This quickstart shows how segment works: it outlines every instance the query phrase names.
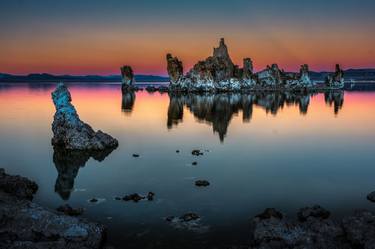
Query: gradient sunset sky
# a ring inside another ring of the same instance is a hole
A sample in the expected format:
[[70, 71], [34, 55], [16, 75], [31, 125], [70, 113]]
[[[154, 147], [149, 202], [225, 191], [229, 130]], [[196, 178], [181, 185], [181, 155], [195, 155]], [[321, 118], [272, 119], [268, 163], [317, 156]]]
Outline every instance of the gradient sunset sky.
[[39, 73], [44, 72], [58, 74], [99, 74], [104, 75], [119, 74], [119, 67], [124, 64], [130, 64], [137, 74], [151, 74], [166, 75], [165, 53], [169, 52], [177, 56], [183, 61], [186, 70], [198, 60], [203, 59], [212, 53], [213, 46], [217, 46], [220, 37], [225, 37], [231, 56], [235, 63], [242, 64], [242, 57], [252, 57], [256, 71], [272, 63], [277, 63], [286, 70], [297, 70], [302, 63], [308, 63], [313, 71], [332, 70], [335, 63], [340, 63], [345, 68], [375, 68], [375, 0], [290, 0], [286, 1], [276, 0], [192, 0], [188, 1], [166, 0], [139, 0], [135, 1], [119, 0], [65, 0], [61, 1], [43, 0], [0, 0], [0, 72], [18, 74]]

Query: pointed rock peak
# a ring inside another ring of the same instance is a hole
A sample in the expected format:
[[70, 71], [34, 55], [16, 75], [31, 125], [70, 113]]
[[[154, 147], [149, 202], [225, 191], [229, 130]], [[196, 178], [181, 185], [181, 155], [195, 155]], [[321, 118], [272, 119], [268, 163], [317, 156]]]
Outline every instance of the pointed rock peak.
[[219, 46], [218, 48], [214, 48], [213, 58], [214, 57], [230, 58], [229, 57], [228, 50], [223, 37], [222, 39], [221, 37]]
[[222, 38], [220, 39], [220, 43], [219, 47], [227, 46], [225, 44], [224, 38]]

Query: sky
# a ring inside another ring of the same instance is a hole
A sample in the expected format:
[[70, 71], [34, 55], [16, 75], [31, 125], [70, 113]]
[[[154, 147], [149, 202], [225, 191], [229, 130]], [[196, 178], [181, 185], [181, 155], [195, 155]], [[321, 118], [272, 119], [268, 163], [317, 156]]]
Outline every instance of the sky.
[[224, 37], [233, 61], [242, 66], [242, 58], [249, 57], [253, 59], [255, 69], [259, 70], [272, 63], [278, 63], [281, 68], [290, 71], [296, 71], [301, 64], [307, 63], [313, 71], [333, 70], [334, 64], [339, 63], [345, 68], [375, 68], [375, 0], [285, 0], [192, 0], [188, 1], [164, 0], [65, 0], [61, 1], [43, 0], [0, 0], [0, 72], [18, 74], [38, 73], [69, 74], [79, 75], [88, 74], [109, 75], [118, 74], [121, 65], [131, 65], [136, 74], [166, 75], [166, 53], [171, 53], [182, 60], [186, 71], [196, 62], [211, 55], [213, 47], [217, 46], [220, 38]]

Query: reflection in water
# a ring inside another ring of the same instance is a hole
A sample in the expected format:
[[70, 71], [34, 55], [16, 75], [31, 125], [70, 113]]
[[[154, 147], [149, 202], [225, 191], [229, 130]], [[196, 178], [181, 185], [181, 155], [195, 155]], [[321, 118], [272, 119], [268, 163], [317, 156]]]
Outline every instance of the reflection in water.
[[102, 151], [71, 151], [54, 147], [53, 161], [58, 172], [58, 176], [56, 180], [55, 187], [55, 191], [60, 195], [62, 199], [67, 200], [69, 199], [72, 190], [74, 186], [74, 181], [78, 173], [80, 167], [84, 167], [86, 163], [91, 157], [100, 162], [104, 160], [113, 150], [113, 149]]
[[324, 93], [325, 98], [325, 102], [330, 106], [334, 105], [334, 113], [338, 115], [339, 109], [340, 111], [342, 107], [344, 102], [344, 91], [329, 91]]
[[135, 102], [136, 96], [134, 92], [135, 91], [126, 91], [128, 92], [123, 92], [122, 97], [122, 104], [121, 108], [123, 112], [127, 113], [131, 113], [132, 110]]
[[[248, 122], [252, 119], [253, 105], [263, 108], [266, 112], [274, 115], [285, 106], [298, 105], [301, 114], [305, 115], [308, 111], [308, 107], [310, 103], [310, 97], [314, 94], [310, 93], [272, 92], [261, 92], [257, 93], [250, 93], [246, 94], [236, 93], [204, 94], [170, 94], [170, 100], [168, 112], [167, 126], [169, 130], [183, 120], [183, 110], [185, 105], [198, 120], [207, 122], [213, 126], [213, 131], [218, 133], [222, 142], [227, 132], [228, 127], [233, 115], [242, 110], [244, 122]], [[343, 105], [344, 91], [332, 91], [325, 93], [325, 99], [328, 104], [334, 103], [334, 108], [336, 115]]]

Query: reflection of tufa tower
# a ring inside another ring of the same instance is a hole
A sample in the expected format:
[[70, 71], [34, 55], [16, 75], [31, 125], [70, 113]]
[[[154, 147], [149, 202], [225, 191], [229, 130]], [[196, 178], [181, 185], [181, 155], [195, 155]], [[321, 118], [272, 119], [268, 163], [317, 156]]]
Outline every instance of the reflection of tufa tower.
[[86, 162], [92, 157], [96, 160], [100, 162], [104, 160], [114, 149], [108, 149], [108, 150], [92, 152], [86, 151], [67, 150], [54, 147], [53, 161], [58, 172], [58, 176], [56, 180], [55, 187], [55, 192], [57, 192], [63, 200], [68, 200], [74, 187], [74, 183], [75, 179], [78, 174], [80, 168], [85, 166]]

